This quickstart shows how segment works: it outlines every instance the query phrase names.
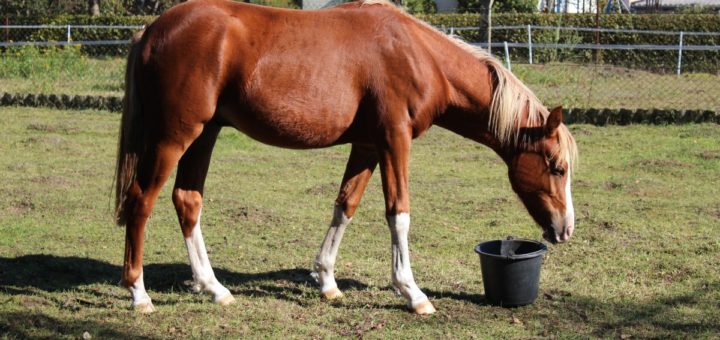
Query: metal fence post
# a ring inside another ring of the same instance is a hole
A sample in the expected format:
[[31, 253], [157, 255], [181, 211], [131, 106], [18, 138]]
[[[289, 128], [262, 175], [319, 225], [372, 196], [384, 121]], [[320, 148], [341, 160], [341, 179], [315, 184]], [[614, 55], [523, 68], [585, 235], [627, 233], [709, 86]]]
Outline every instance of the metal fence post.
[[679, 35], [678, 57], [677, 68], [677, 75], [679, 76], [681, 73], [682, 56], [683, 42], [683, 38], [684, 32], [681, 31]]
[[528, 40], [529, 60], [529, 64], [533, 65], [533, 55], [532, 40], [531, 25], [527, 25]]
[[504, 41], [504, 47], [506, 63], [508, 68], [508, 70], [512, 71], [510, 59], [508, 45], [507, 41]]
[[67, 43], [69, 44], [71, 41], [71, 25], [67, 25]]

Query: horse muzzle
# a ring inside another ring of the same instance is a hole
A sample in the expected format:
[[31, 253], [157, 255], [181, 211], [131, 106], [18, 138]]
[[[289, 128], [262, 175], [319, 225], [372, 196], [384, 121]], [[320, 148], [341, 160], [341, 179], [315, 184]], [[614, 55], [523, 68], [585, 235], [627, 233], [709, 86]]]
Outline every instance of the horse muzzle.
[[574, 224], [566, 224], [561, 227], [550, 226], [543, 228], [543, 238], [552, 244], [563, 243], [569, 240], [572, 235], [574, 231]]

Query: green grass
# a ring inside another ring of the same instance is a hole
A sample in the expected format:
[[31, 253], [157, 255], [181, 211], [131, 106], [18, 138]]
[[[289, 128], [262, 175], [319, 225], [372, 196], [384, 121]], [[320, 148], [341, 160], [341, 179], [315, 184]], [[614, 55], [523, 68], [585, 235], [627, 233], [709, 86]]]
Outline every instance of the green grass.
[[659, 74], [641, 70], [633, 70], [624, 67], [562, 64], [528, 65], [513, 65], [514, 73], [529, 86], [547, 106], [562, 105], [566, 107], [587, 108], [605, 108], [650, 109], [654, 108], [675, 109], [693, 109], [720, 110], [720, 74], [683, 74], [679, 76], [672, 74]]
[[6, 51], [0, 55], [0, 92], [21, 93], [32, 93], [85, 95], [122, 96], [125, 64], [123, 58], [110, 58], [102, 59], [86, 57], [80, 54], [79, 46], [72, 46], [49, 48], [43, 50], [30, 46], [25, 46]]
[[569, 244], [550, 247], [542, 268], [540, 296], [534, 305], [511, 309], [488, 306], [484, 301], [478, 258], [472, 249], [479, 241], [513, 236], [538, 239], [541, 233], [510, 190], [504, 164], [488, 149], [436, 127], [415, 143], [411, 166], [412, 220], [410, 240], [415, 278], [439, 310], [431, 317], [410, 315], [390, 288], [390, 239], [385, 222], [379, 176], [375, 175], [340, 249], [337, 278], [347, 297], [338, 302], [322, 302], [309, 275], [310, 264], [325, 233], [348, 151], [347, 146], [311, 151], [287, 150], [265, 146], [229, 129], [223, 131], [217, 144], [207, 184], [203, 228], [210, 256], [219, 279], [236, 295], [237, 303], [224, 309], [210, 302], [210, 296], [191, 294], [185, 282], [192, 278], [183, 243], [166, 186], [148, 225], [145, 259], [145, 282], [158, 310], [152, 315], [139, 315], [129, 310], [129, 293], [117, 286], [121, 269], [125, 232], [112, 224], [110, 192], [119, 116], [104, 112], [1, 108], [4, 130], [0, 137], [0, 281], [0, 332], [3, 338], [79, 338], [85, 331], [95, 338], [195, 338], [284, 337], [309, 338], [355, 336], [374, 338], [509, 338], [551, 337], [716, 338], [720, 335], [720, 187], [720, 125], [595, 127], [582, 125], [572, 127], [581, 149], [581, 164], [573, 180], [578, 229]]

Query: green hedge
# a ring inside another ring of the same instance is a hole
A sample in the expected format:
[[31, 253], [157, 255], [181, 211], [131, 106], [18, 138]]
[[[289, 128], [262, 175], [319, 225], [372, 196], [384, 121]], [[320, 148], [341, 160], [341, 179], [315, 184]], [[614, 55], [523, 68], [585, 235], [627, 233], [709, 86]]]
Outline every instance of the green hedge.
[[[8, 19], [9, 23], [13, 25], [101, 25], [134, 26], [148, 25], [157, 17], [151, 16], [100, 16], [78, 15], [62, 15], [54, 17], [43, 18], [29, 17], [16, 17]], [[67, 41], [66, 29], [49, 28], [47, 29], [13, 29], [8, 31], [8, 35], [2, 37], [3, 41], [7, 37], [12, 41]], [[100, 29], [74, 28], [71, 32], [72, 41], [122, 40], [129, 40], [136, 30], [128, 29]], [[118, 56], [127, 54], [128, 48], [127, 44], [121, 45], [103, 45], [99, 46], [83, 45], [82, 52], [87, 55], [113, 55]]]
[[[677, 61], [677, 51], [625, 50], [604, 50], [597, 55], [591, 50], [570, 50], [534, 49], [534, 58], [536, 62], [598, 62], [608, 64], [630, 66], [653, 70], [673, 71]], [[720, 32], [720, 16], [703, 14], [630, 15], [626, 14], [602, 14], [598, 23], [601, 28], [622, 29], [700, 32]], [[561, 27], [596, 27], [595, 14], [507, 14], [501, 13], [493, 15], [493, 26], [508, 26], [527, 25]], [[458, 27], [465, 26], [480, 27], [480, 31], [467, 31], [459, 33], [467, 40], [473, 42], [482, 42], [486, 40], [485, 22], [480, 14], [459, 14], [417, 15], [435, 26], [446, 27], [453, 26]], [[678, 35], [667, 35], [635, 33], [617, 33], [603, 32], [599, 34], [599, 44], [678, 45]], [[595, 33], [564, 30], [533, 30], [533, 43], [563, 43], [568, 44], [595, 43]], [[692, 51], [684, 50], [683, 55], [683, 70], [689, 71], [717, 73], [720, 68], [720, 51]], [[527, 29], [517, 29], [515, 30], [493, 30], [493, 42], [527, 42]], [[683, 45], [720, 45], [720, 36], [686, 36]], [[523, 61], [528, 61], [528, 50], [523, 48], [511, 49], [511, 59]]]

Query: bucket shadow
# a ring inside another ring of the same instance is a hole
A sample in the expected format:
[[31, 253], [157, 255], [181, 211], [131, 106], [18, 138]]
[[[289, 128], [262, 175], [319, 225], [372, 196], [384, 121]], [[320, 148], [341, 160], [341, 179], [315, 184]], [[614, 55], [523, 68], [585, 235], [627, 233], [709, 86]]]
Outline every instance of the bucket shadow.
[[461, 292], [436, 291], [434, 290], [426, 289], [425, 291], [427, 296], [432, 299], [437, 299], [448, 298], [459, 301], [464, 301], [472, 303], [481, 306], [487, 306], [491, 304], [486, 299], [484, 294], [473, 294]]

